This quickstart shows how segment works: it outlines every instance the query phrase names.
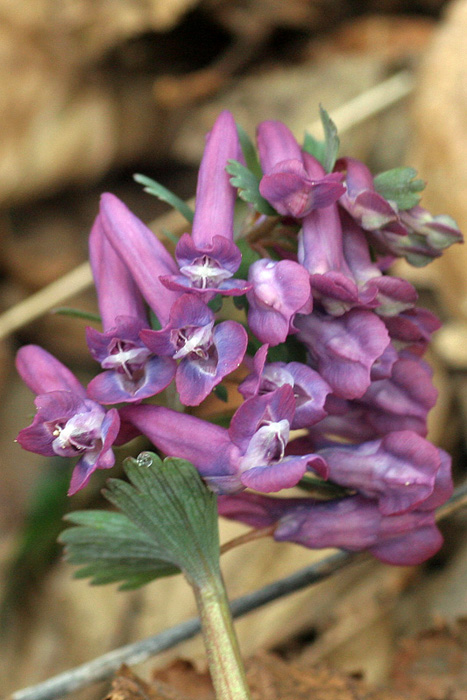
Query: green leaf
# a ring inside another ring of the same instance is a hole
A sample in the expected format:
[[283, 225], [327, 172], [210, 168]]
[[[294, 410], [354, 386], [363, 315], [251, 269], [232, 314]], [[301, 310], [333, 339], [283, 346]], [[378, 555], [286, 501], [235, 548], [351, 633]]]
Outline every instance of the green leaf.
[[221, 294], [216, 294], [214, 298], [207, 303], [208, 307], [215, 313], [219, 312], [221, 309], [223, 305], [223, 298]]
[[217, 506], [215, 494], [208, 490], [195, 468], [187, 461], [175, 458], [166, 458], [163, 463], [158, 456], [150, 452], [142, 452], [138, 458], [125, 460], [124, 469], [131, 483], [127, 483], [117, 479], [110, 479], [104, 494], [107, 499], [124, 513], [136, 526], [150, 537], [163, 554], [164, 560], [182, 570], [190, 581], [200, 585], [215, 572], [217, 576], [219, 564], [219, 544], [217, 522]]
[[337, 156], [339, 150], [340, 142], [338, 135], [336, 126], [325, 109], [320, 104], [320, 114], [325, 136], [325, 153], [323, 165], [327, 173], [332, 172]]
[[340, 144], [336, 126], [325, 109], [320, 104], [320, 116], [324, 133], [324, 141], [320, 141], [307, 132], [306, 132], [303, 146], [304, 150], [312, 155], [320, 161], [326, 172], [331, 173], [335, 164]]
[[135, 588], [157, 578], [174, 574], [183, 571], [191, 583], [200, 587], [207, 581], [219, 576], [219, 544], [216, 496], [207, 488], [193, 465], [182, 459], [168, 458], [162, 462], [158, 456], [149, 452], [142, 452], [138, 458], [125, 460], [124, 469], [131, 483], [116, 479], [110, 479], [103, 495], [122, 512], [94, 511], [83, 511], [70, 514], [66, 518], [76, 526], [63, 532], [59, 540], [65, 544], [67, 561], [81, 567], [77, 572], [77, 577], [90, 577], [93, 584], [122, 582], [121, 588]]
[[241, 199], [252, 204], [258, 212], [270, 216], [277, 216], [277, 213], [261, 195], [259, 191], [259, 186], [260, 178], [250, 170], [239, 162], [234, 160], [229, 160], [226, 169], [228, 173], [233, 176], [230, 179], [231, 184], [239, 190], [238, 194]]
[[303, 147], [303, 150], [314, 156], [324, 167], [326, 149], [324, 141], [316, 139], [313, 135], [308, 132], [305, 132]]
[[388, 200], [394, 202], [400, 210], [410, 209], [418, 204], [421, 198], [419, 194], [424, 188], [426, 183], [420, 179], [416, 179], [417, 172], [414, 168], [408, 167], [399, 167], [381, 173], [374, 178], [374, 186], [378, 193]]
[[254, 144], [245, 130], [237, 123], [237, 130], [242, 150], [247, 167], [254, 175], [260, 179], [263, 175], [261, 167]]
[[150, 308], [149, 311], [149, 315], [150, 325], [152, 330], [161, 330], [162, 326], [154, 311]]
[[233, 304], [235, 308], [241, 311], [244, 310], [248, 310], [249, 306], [248, 302], [245, 295], [241, 295], [239, 296], [233, 296], [232, 298]]
[[227, 389], [224, 385], [220, 384], [213, 389], [213, 393], [215, 394], [218, 399], [226, 403], [228, 402], [228, 393]]
[[121, 589], [136, 588], [157, 578], [179, 573], [179, 569], [166, 561], [162, 550], [150, 537], [131, 522], [124, 514], [105, 511], [90, 510], [71, 513], [65, 519], [79, 527], [69, 528], [62, 533], [60, 540], [66, 547], [66, 559], [72, 564], [85, 565], [74, 574], [76, 578], [90, 577], [93, 585], [101, 585], [107, 583], [122, 582]]
[[167, 203], [182, 214], [189, 223], [193, 223], [194, 214], [193, 210], [180, 198], [162, 185], [148, 177], [141, 174], [135, 174], [134, 177], [135, 181], [143, 185], [144, 185], [144, 191], [155, 196], [162, 201]]
[[288, 363], [294, 361], [306, 364], [307, 359], [306, 356], [306, 350], [303, 344], [298, 341], [295, 336], [292, 335], [287, 338], [286, 342], [277, 345], [268, 349], [268, 362], [284, 362]]
[[70, 307], [61, 307], [53, 308], [52, 313], [59, 315], [62, 315], [74, 317], [86, 320], [92, 322], [101, 323], [101, 317], [97, 314], [90, 312], [88, 312]]

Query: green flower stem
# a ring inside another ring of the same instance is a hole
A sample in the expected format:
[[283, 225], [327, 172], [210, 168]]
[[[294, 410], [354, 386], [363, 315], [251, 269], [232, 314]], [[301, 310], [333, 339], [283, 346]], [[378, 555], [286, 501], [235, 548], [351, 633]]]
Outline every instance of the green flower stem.
[[233, 623], [226, 592], [221, 575], [211, 578], [201, 586], [193, 585], [195, 595], [201, 622], [203, 638], [211, 676], [215, 691], [217, 700], [250, 700], [250, 695], [246, 680], [245, 672]]

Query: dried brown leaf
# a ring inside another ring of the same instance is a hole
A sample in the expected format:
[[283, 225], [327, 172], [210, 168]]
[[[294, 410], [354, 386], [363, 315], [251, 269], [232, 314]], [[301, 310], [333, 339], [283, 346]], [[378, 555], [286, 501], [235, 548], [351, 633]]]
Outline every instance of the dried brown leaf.
[[467, 619], [463, 619], [452, 627], [445, 625], [437, 629], [428, 630], [402, 641], [400, 648], [395, 658], [393, 675], [395, 687], [401, 691], [417, 692], [427, 700], [467, 700]]

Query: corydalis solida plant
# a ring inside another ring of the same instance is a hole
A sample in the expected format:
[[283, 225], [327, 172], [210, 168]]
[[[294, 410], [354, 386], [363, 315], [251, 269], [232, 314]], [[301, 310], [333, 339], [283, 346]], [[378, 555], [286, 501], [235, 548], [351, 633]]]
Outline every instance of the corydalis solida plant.
[[[256, 526], [275, 525], [274, 537], [314, 547], [336, 546], [353, 551], [365, 549], [393, 564], [417, 564], [433, 554], [442, 542], [434, 520], [435, 509], [450, 496], [452, 488], [448, 455], [427, 441], [426, 417], [436, 398], [429, 368], [421, 357], [438, 322], [431, 313], [416, 307], [416, 292], [409, 283], [386, 273], [390, 261], [401, 255], [414, 265], [424, 265], [462, 237], [453, 219], [432, 216], [419, 206], [421, 185], [412, 170], [404, 168], [373, 176], [365, 165], [352, 158], [337, 158], [338, 139], [329, 118], [324, 114], [325, 142], [318, 143], [308, 135], [301, 146], [283, 123], [266, 121], [257, 128], [258, 158], [242, 143], [231, 113], [222, 112], [209, 134], [200, 168], [192, 230], [181, 235], [173, 258], [159, 239], [112, 194], [104, 194], [90, 240], [90, 254], [103, 328], [86, 330], [91, 354], [103, 369], [85, 390], [55, 358], [55, 380], [51, 381], [49, 363], [40, 347], [26, 346], [18, 355], [18, 370], [37, 397], [38, 413], [32, 425], [17, 436], [22, 447], [43, 454], [78, 455], [70, 494], [85, 485], [94, 470], [113, 466], [112, 446], [144, 433], [163, 454], [190, 461], [219, 499], [220, 513]], [[227, 377], [238, 384], [244, 400], [224, 427], [196, 416], [196, 409]], [[336, 484], [335, 497], [321, 501], [305, 496], [285, 499], [267, 495], [294, 486], [305, 488], [309, 476]], [[150, 402], [174, 381], [181, 407], [191, 407], [190, 413]], [[234, 210], [238, 198], [246, 202], [242, 224], [234, 231]], [[231, 296], [236, 304], [222, 303]]]

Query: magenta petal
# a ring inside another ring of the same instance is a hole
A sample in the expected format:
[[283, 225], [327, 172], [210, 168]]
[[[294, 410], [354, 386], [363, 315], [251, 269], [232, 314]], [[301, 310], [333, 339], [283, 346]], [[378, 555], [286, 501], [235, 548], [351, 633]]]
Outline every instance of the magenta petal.
[[124, 316], [139, 320], [143, 324], [147, 324], [146, 312], [141, 294], [130, 272], [105, 235], [100, 215], [98, 215], [92, 228], [89, 239], [89, 254], [91, 267], [96, 288], [100, 314], [104, 332], [115, 326], [116, 317]]
[[186, 459], [194, 465], [203, 477], [228, 476], [235, 473], [230, 462], [232, 447], [227, 430], [213, 424], [190, 415], [181, 413], [161, 406], [145, 405], [138, 406], [132, 405], [120, 409], [120, 414], [123, 421], [128, 421], [151, 440], [153, 444], [167, 455]]
[[90, 462], [86, 460], [85, 456], [78, 461], [73, 470], [69, 489], [67, 495], [72, 496], [87, 485], [92, 474], [95, 470], [97, 468], [95, 462]]
[[440, 467], [440, 456], [437, 448], [414, 432], [406, 430], [390, 433], [381, 439], [355, 446], [338, 446], [321, 450], [320, 454], [327, 462], [331, 479], [344, 486], [356, 489], [366, 497], [378, 499], [380, 511], [384, 515], [390, 515], [415, 509], [433, 493], [437, 473]]
[[269, 120], [260, 123], [257, 128], [257, 141], [260, 161], [264, 173], [268, 174], [276, 164], [282, 161], [295, 160], [302, 161], [301, 149], [292, 133], [288, 127], [280, 121]]
[[414, 529], [383, 541], [368, 549], [374, 556], [385, 563], [404, 566], [412, 566], [421, 564], [436, 553], [443, 544], [443, 539], [435, 523], [433, 514], [425, 515], [426, 524], [420, 524]]
[[106, 371], [96, 376], [88, 385], [88, 394], [91, 399], [103, 404], [114, 404], [124, 402], [137, 402], [155, 395], [164, 390], [170, 383], [175, 376], [176, 364], [171, 358], [153, 357], [145, 363], [138, 378], [129, 379], [124, 372]]
[[337, 173], [325, 175], [317, 180], [311, 179], [301, 160], [287, 160], [276, 163], [272, 169], [261, 179], [259, 187], [260, 194], [282, 215], [298, 218], [304, 217], [314, 209], [327, 207], [334, 203], [346, 191], [341, 182], [343, 176]]
[[255, 354], [252, 362], [249, 356], [245, 356], [245, 364], [251, 368], [251, 364], [253, 370], [239, 386], [238, 391], [245, 399], [250, 398], [259, 392], [261, 381], [261, 377], [266, 360], [269, 347], [267, 344], [263, 344]]
[[286, 365], [287, 371], [292, 375], [294, 384], [294, 392], [296, 403], [296, 412], [291, 427], [294, 429], [309, 427], [321, 420], [328, 414], [325, 408], [326, 397], [330, 394], [331, 388], [327, 382], [316, 372], [309, 367], [297, 362], [293, 362]]
[[370, 375], [372, 365], [383, 353], [389, 343], [389, 336], [383, 322], [370, 311], [354, 309], [337, 318], [327, 316], [314, 312], [308, 316], [298, 315], [295, 322], [298, 332], [298, 338], [307, 346], [317, 363], [320, 374], [330, 385], [338, 396], [351, 399], [361, 397], [371, 384]]
[[70, 496], [86, 486], [92, 474], [96, 469], [111, 468], [115, 462], [115, 458], [111, 446], [115, 443], [120, 427], [120, 418], [118, 413], [115, 409], [111, 409], [106, 415], [102, 424], [102, 431], [103, 443], [100, 451], [85, 454], [77, 463], [73, 471], [68, 494]]
[[218, 511], [220, 515], [246, 524], [252, 527], [261, 528], [274, 524], [277, 520], [277, 515], [275, 511], [271, 506], [277, 499], [273, 499], [256, 494], [248, 493], [241, 493], [232, 495], [223, 495], [218, 498]]
[[385, 379], [373, 381], [361, 399], [364, 404], [372, 409], [378, 410], [370, 416], [371, 423], [382, 433], [403, 428], [410, 428], [425, 437], [427, 430], [426, 422], [429, 410], [435, 405], [437, 397], [437, 391], [432, 382], [431, 372], [425, 363], [418, 358], [411, 356], [397, 360], [393, 366], [391, 376]]
[[444, 215], [433, 216], [421, 206], [416, 206], [408, 210], [402, 211], [400, 215], [402, 223], [409, 229], [409, 237], [414, 235], [426, 240], [427, 249], [431, 249], [434, 251], [440, 251], [448, 247], [454, 243], [463, 243], [463, 237], [455, 221], [451, 217]]
[[292, 387], [287, 384], [270, 393], [262, 396], [256, 396], [244, 402], [237, 410], [231, 420], [229, 431], [230, 438], [234, 444], [238, 446], [242, 452], [246, 452], [252, 438], [260, 425], [265, 422], [272, 423], [286, 420], [289, 424], [292, 422], [295, 410], [295, 401]]
[[397, 347], [406, 347], [410, 352], [419, 356], [423, 355], [433, 332], [439, 329], [441, 326], [439, 319], [432, 313], [426, 309], [418, 307], [408, 310], [401, 313], [394, 317], [386, 317], [384, 321], [390, 335]]
[[169, 275], [178, 273], [177, 265], [161, 242], [150, 229], [145, 226], [118, 198], [106, 192], [101, 199], [100, 216], [105, 235], [127, 267], [146, 301], [156, 314], [162, 325], [167, 322], [171, 307], [180, 294], [167, 291], [159, 278], [164, 275]]
[[176, 258], [181, 268], [190, 266], [198, 259], [204, 256], [208, 257], [217, 262], [219, 270], [224, 269], [233, 274], [238, 268], [241, 262], [241, 253], [237, 246], [230, 240], [216, 234], [212, 236], [208, 244], [202, 247], [196, 244], [192, 236], [188, 234], [183, 234], [179, 240], [176, 247]]
[[251, 329], [260, 340], [273, 346], [285, 341], [290, 331], [290, 325], [295, 313], [304, 307], [310, 298], [310, 285], [308, 272], [298, 263], [288, 260], [274, 261], [266, 259], [262, 259], [255, 262], [250, 266], [249, 280], [253, 285], [253, 289], [246, 294], [250, 305], [248, 319]]
[[335, 501], [319, 502], [310, 499], [307, 505], [306, 499], [297, 499], [294, 505], [292, 498], [284, 510], [274, 534], [274, 538], [279, 541], [291, 541], [312, 548], [338, 547], [350, 551], [359, 551], [376, 544], [383, 516], [379, 513], [375, 503], [359, 496], [354, 496]]
[[391, 276], [381, 276], [380, 278], [372, 280], [369, 284], [373, 284], [377, 291], [376, 297], [378, 304], [377, 313], [384, 316], [394, 316], [404, 311], [412, 308], [416, 302], [418, 295], [413, 285], [403, 279]]
[[69, 391], [83, 398], [87, 396], [84, 388], [71, 371], [52, 355], [42, 348], [35, 345], [26, 345], [19, 349], [16, 358], [16, 367], [21, 377], [28, 387], [36, 394], [44, 394], [49, 392], [62, 391]]
[[227, 239], [232, 240], [233, 236], [233, 220], [236, 191], [230, 183], [230, 176], [226, 171], [226, 167], [229, 160], [239, 160], [241, 152], [240, 145], [235, 122], [230, 112], [224, 110], [217, 119], [208, 137], [200, 167], [198, 177], [195, 212], [192, 231], [193, 241], [196, 247], [201, 248], [211, 245], [214, 236], [220, 236]]
[[188, 234], [184, 234], [180, 239], [176, 248], [176, 256], [181, 270], [173, 275], [161, 277], [161, 281], [168, 289], [184, 291], [189, 290], [205, 297], [207, 301], [217, 293], [232, 295], [244, 294], [251, 285], [243, 280], [231, 279], [241, 263], [241, 253], [237, 246], [230, 240], [222, 236], [212, 235], [209, 245], [202, 247], [196, 246], [192, 237]]
[[222, 380], [226, 376], [238, 368], [242, 361], [248, 342], [247, 333], [241, 325], [233, 321], [225, 321], [214, 328], [211, 348], [207, 352], [205, 358], [193, 353], [182, 360], [177, 370], [176, 379], [177, 388], [182, 404], [190, 406], [200, 404]]
[[287, 458], [276, 464], [265, 466], [260, 466], [251, 468], [241, 473], [240, 480], [245, 487], [264, 493], [276, 492], [286, 488], [291, 488], [297, 484], [306, 472], [308, 464], [311, 460], [307, 457], [299, 458]]
[[20, 444], [22, 448], [28, 451], [46, 456], [57, 456], [52, 446], [53, 438], [51, 431], [45, 422], [42, 416], [37, 413], [31, 425], [21, 430], [15, 440]]
[[443, 450], [437, 447], [440, 460], [440, 466], [436, 475], [434, 488], [433, 492], [430, 496], [417, 506], [417, 509], [423, 511], [433, 510], [441, 505], [451, 497], [454, 489], [451, 470], [451, 457]]

